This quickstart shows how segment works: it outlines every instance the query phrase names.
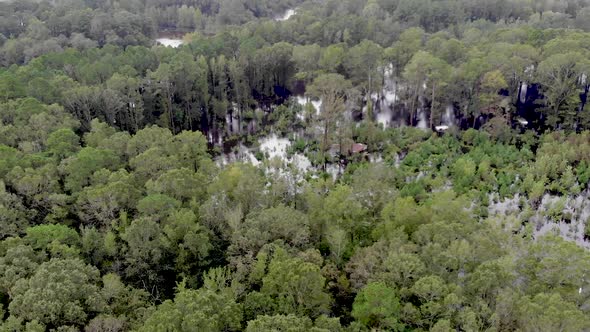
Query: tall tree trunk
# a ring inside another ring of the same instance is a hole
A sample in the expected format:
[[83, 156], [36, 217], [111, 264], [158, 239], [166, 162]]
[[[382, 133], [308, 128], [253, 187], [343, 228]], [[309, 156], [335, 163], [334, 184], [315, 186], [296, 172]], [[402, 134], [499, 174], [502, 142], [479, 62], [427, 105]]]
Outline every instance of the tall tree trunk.
[[192, 132], [193, 130], [193, 122], [192, 111], [192, 107], [189, 105], [188, 104], [187, 110], [187, 114], [188, 114], [187, 118], [188, 122], [188, 130], [189, 128]]
[[433, 126], [433, 122], [435, 105], [435, 84], [433, 81], [432, 92], [431, 108], [430, 113], [430, 127], [432, 130]]
[[368, 112], [367, 116], [370, 122], [371, 121], [373, 120], [373, 113], [374, 105], [372, 99], [372, 80], [371, 71], [369, 71], [368, 80], [369, 84], [368, 89], [366, 96], [368, 104], [370, 107], [367, 108]]
[[326, 157], [326, 153], [329, 153], [328, 140], [328, 136], [329, 128], [328, 130], [329, 125], [327, 119], [324, 125], [323, 149], [324, 153], [323, 159], [323, 167], [325, 172], [327, 164]]
[[397, 82], [396, 80], [393, 89], [394, 99], [393, 97], [393, 102], [391, 106], [391, 110], [394, 115], [395, 115], [395, 109], [397, 98], [397, 90], [398, 92], [397, 86]]
[[175, 129], [172, 111], [172, 98], [170, 88], [170, 84], [168, 81], [166, 85], [167, 93], [167, 102], [169, 119], [172, 133], [175, 133]]
[[419, 82], [416, 86], [414, 93], [412, 95], [411, 105], [410, 114], [410, 126], [413, 126], [414, 122], [415, 103], [418, 95], [419, 86]]

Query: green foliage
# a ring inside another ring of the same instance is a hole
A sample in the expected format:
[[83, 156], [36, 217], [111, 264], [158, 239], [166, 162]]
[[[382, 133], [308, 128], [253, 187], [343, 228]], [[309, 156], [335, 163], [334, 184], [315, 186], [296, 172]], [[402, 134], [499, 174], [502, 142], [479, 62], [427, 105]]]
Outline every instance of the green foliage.
[[149, 286], [145, 289], [153, 289], [157, 294], [158, 290], [157, 287], [163, 279], [162, 273], [172, 268], [169, 264], [164, 264], [168, 251], [165, 241], [165, 236], [160, 225], [148, 218], [134, 219], [121, 236], [127, 247], [125, 254], [126, 267], [125, 272], [126, 276], [138, 281], [138, 284], [144, 283]]
[[465, 191], [465, 188], [471, 187], [475, 179], [476, 173], [476, 165], [471, 159], [467, 158], [460, 158], [454, 163], [452, 170], [452, 174], [457, 192], [461, 193]]
[[312, 323], [310, 319], [306, 317], [301, 318], [294, 315], [276, 315], [274, 316], [260, 316], [256, 319], [249, 322], [246, 331], [250, 332], [259, 331], [278, 331], [301, 332], [312, 330]]
[[401, 308], [400, 301], [395, 290], [387, 286], [383, 283], [370, 283], [361, 290], [357, 295], [353, 306], [352, 315], [355, 319], [364, 325], [369, 328], [396, 331], [402, 331], [405, 329], [404, 324], [400, 322]]
[[199, 290], [187, 289], [181, 286], [175, 296], [174, 301], [168, 300], [161, 304], [150, 314], [145, 322], [139, 330], [144, 331], [193, 331], [197, 329], [201, 331], [235, 331], [240, 329], [240, 324], [242, 317], [242, 308], [240, 304], [236, 303], [234, 298], [224, 291], [218, 292], [203, 289]]
[[21, 199], [17, 195], [7, 192], [4, 183], [0, 180], [0, 235], [4, 238], [11, 236], [16, 236], [24, 233], [27, 227], [31, 224], [31, 220], [35, 217], [35, 211], [27, 210]]
[[[590, 119], [587, 102], [590, 6], [586, 1], [472, 0], [468, 1], [386, 0], [357, 1], [265, 0], [178, 1], [173, 3], [124, 1], [114, 4], [99, 2], [0, 1], [0, 331], [371, 331], [589, 331], [587, 278], [590, 256], [579, 242], [590, 237], [586, 218], [590, 167]], [[263, 160], [276, 151], [258, 151], [259, 141], [270, 134], [288, 138], [287, 160]], [[184, 38], [179, 48], [154, 45], [158, 37]], [[289, 8], [297, 12], [288, 20], [278, 20]], [[353, 152], [354, 143], [366, 144], [366, 151]]]
[[94, 172], [104, 168], [107, 169], [115, 169], [119, 162], [118, 157], [110, 150], [98, 149], [87, 147], [80, 150], [77, 154], [70, 158], [63, 161], [60, 167], [60, 171], [65, 175], [65, 186], [66, 190], [76, 191], [80, 191], [82, 188], [90, 183], [90, 178]]
[[0, 267], [2, 274], [2, 276], [0, 280], [3, 294], [13, 294], [12, 290], [15, 285], [20, 279], [29, 277], [36, 271], [40, 261], [39, 257], [30, 246], [19, 244], [7, 249], [4, 255], [0, 259]]
[[565, 330], [582, 330], [586, 329], [590, 326], [590, 322], [585, 314], [572, 303], [565, 302], [558, 294], [546, 294], [542, 293], [535, 295], [532, 299], [527, 297], [520, 299], [518, 317], [518, 322], [524, 331], [533, 331], [541, 329], [552, 330], [556, 328], [562, 328]]
[[284, 206], [279, 206], [257, 212], [249, 215], [244, 222], [234, 226], [232, 238], [232, 245], [229, 249], [238, 254], [242, 255], [245, 253], [256, 255], [261, 248], [266, 244], [280, 241], [294, 248], [302, 249], [309, 246], [310, 238], [309, 220], [306, 215], [294, 209]]
[[[276, 311], [283, 314], [294, 313], [303, 316], [307, 316], [315, 318], [323, 314], [327, 313], [331, 301], [330, 297], [324, 290], [326, 279], [321, 275], [320, 267], [313, 263], [306, 262], [299, 258], [290, 258], [284, 251], [280, 250], [273, 255], [268, 267], [268, 272], [262, 279], [262, 284], [261, 293], [270, 297], [277, 307]], [[261, 263], [262, 256], [260, 254], [258, 258]]]
[[36, 250], [45, 251], [53, 257], [70, 257], [75, 258], [78, 254], [78, 248], [80, 244], [80, 238], [78, 234], [75, 230], [64, 225], [41, 225], [28, 228], [26, 232], [26, 236], [23, 238], [25, 243], [26, 243]]
[[48, 152], [52, 155], [60, 159], [64, 159], [74, 154], [78, 150], [79, 146], [79, 137], [70, 129], [60, 129], [50, 134], [47, 141]]
[[18, 280], [13, 289], [12, 300], [9, 306], [10, 314], [28, 321], [37, 321], [44, 324], [57, 327], [71, 325], [82, 325], [88, 320], [88, 316], [103, 311], [105, 304], [100, 295], [98, 286], [99, 278], [99, 271], [95, 268], [85, 264], [80, 259], [53, 259], [40, 265], [33, 275], [29, 278]]

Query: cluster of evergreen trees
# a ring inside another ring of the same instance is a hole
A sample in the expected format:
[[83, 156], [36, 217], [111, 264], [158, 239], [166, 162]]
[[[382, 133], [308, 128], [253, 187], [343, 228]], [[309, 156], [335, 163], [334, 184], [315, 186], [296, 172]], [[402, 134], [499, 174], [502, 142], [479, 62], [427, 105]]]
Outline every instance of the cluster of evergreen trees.
[[[399, 31], [386, 24], [388, 18], [398, 17], [405, 2], [401, 2], [391, 14], [376, 2], [368, 2], [360, 13], [353, 10], [358, 3], [351, 1], [336, 6], [331, 2], [324, 3], [323, 10], [313, 10], [304, 3], [293, 18], [284, 22], [260, 20], [207, 37], [199, 33], [187, 37], [190, 42], [178, 50], [145, 46], [153, 42], [151, 30], [141, 26], [130, 26], [120, 36], [136, 34], [135, 41], [106, 41], [88, 31], [93, 25], [90, 19], [83, 28], [70, 25], [70, 32], [54, 32], [49, 19], [41, 15], [41, 4], [30, 4], [32, 8], [25, 10], [12, 3], [1, 5], [14, 8], [13, 18], [23, 16], [21, 31], [3, 30], [11, 38], [1, 41], [0, 56], [5, 66], [0, 72], [0, 100], [31, 96], [47, 104], [61, 104], [80, 121], [84, 130], [88, 130], [90, 119], [97, 118], [119, 128], [133, 132], [150, 124], [168, 127], [175, 133], [184, 130], [200, 130], [224, 137], [229, 115], [239, 122], [237, 134], [254, 133], [269, 122], [268, 113], [313, 82], [334, 81], [334, 73], [345, 79], [337, 81], [348, 110], [370, 122], [375, 117], [385, 82], [393, 82], [393, 92], [396, 96], [392, 110], [408, 124], [417, 124], [416, 108], [420, 105], [427, 113], [429, 127], [440, 124], [444, 111], [451, 106], [462, 128], [485, 126], [499, 133], [523, 118], [535, 130], [558, 129], [577, 131], [587, 129], [590, 124], [585, 106], [588, 88], [587, 78], [589, 70], [587, 32], [571, 29], [576, 20], [569, 14], [573, 4], [545, 8], [564, 12], [545, 12], [544, 17], [525, 5], [517, 14], [489, 14], [471, 15], [477, 21], [463, 20], [438, 29], [406, 19], [398, 22]], [[325, 92], [310, 90], [309, 97], [331, 99]], [[133, 20], [124, 17], [126, 23], [114, 24], [120, 28], [132, 24]], [[337, 25], [350, 22], [352, 13], [359, 24]], [[563, 18], [563, 22], [549, 19], [552, 14]], [[58, 10], [58, 5], [46, 9], [46, 13]], [[56, 47], [41, 50], [47, 42]], [[531, 15], [529, 21], [521, 19], [527, 13]], [[307, 116], [307, 121], [324, 121]], [[275, 114], [274, 118], [292, 116]], [[584, 9], [574, 12], [583, 15]], [[266, 113], [256, 112], [261, 107]]]

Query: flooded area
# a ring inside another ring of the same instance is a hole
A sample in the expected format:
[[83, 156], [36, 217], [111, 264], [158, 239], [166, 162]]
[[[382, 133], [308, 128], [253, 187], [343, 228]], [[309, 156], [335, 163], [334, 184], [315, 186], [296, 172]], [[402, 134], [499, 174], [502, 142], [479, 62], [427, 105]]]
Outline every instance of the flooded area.
[[167, 47], [177, 48], [184, 44], [183, 36], [184, 38], [185, 33], [181, 32], [165, 31], [166, 32], [160, 32], [155, 40], [157, 45], [161, 45]]
[[[531, 230], [533, 238], [539, 238], [548, 234], [553, 234], [575, 243], [582, 247], [590, 249], [590, 243], [585, 236], [586, 221], [590, 219], [590, 191], [585, 191], [578, 195], [572, 195], [565, 197], [554, 196], [546, 193], [542, 198], [538, 207], [528, 219], [528, 223], [534, 228]], [[530, 212], [524, 211], [521, 207], [523, 198], [517, 194], [514, 197], [500, 200], [490, 194], [489, 216], [497, 217], [503, 220], [509, 220], [511, 216], [513, 220], [524, 220], [525, 214]], [[515, 227], [522, 227], [520, 223]]]
[[284, 21], [288, 20], [294, 15], [297, 13], [297, 9], [288, 9], [285, 13], [279, 16], [275, 17], [275, 21]]
[[179, 39], [161, 38], [156, 39], [156, 41], [157, 43], [167, 47], [171, 47], [176, 48], [180, 46], [184, 43], [184, 41]]

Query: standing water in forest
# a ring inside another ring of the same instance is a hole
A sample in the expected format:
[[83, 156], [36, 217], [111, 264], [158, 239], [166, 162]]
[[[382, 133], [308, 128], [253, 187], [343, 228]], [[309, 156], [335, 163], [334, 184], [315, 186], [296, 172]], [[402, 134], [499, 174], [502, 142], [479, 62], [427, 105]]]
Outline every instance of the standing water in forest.
[[156, 39], [156, 43], [164, 46], [167, 47], [177, 48], [184, 44], [184, 42], [182, 38], [184, 35], [183, 33], [163, 32], [159, 33]]
[[288, 9], [284, 14], [275, 18], [276, 21], [284, 21], [289, 20], [292, 16], [296, 14], [297, 10], [295, 9]]
[[432, 6], [410, 6], [417, 1], [357, 0], [192, 0], [132, 2], [77, 1], [74, 7], [58, 1], [0, 0], [0, 297], [0, 331], [165, 331], [191, 330], [251, 332], [268, 331], [590, 331], [590, 118], [589, 1], [462, 0], [437, 2]]

